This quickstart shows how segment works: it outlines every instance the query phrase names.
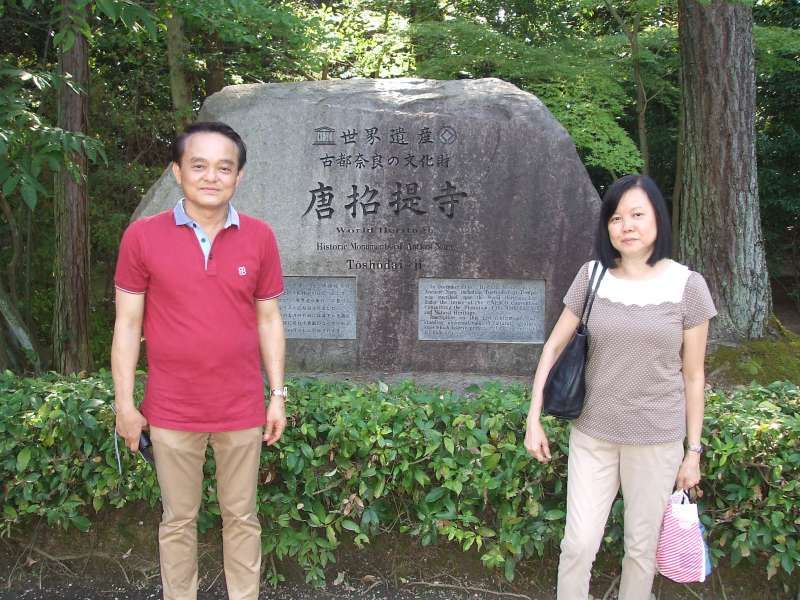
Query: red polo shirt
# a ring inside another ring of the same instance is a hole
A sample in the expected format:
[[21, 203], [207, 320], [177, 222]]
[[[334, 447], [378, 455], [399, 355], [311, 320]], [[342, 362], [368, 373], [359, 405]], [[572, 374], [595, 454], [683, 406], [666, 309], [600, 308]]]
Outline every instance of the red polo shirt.
[[274, 234], [266, 223], [244, 215], [239, 215], [239, 227], [231, 226], [220, 231], [214, 240], [206, 269], [203, 251], [194, 232], [189, 226], [177, 224], [172, 209], [132, 223], [122, 237], [114, 282], [121, 291], [146, 295], [143, 327], [147, 345], [148, 377], [141, 411], [152, 425], [170, 429], [205, 432], [239, 430], [265, 424], [264, 386], [261, 372], [255, 301], [275, 298], [283, 292], [282, 270]]

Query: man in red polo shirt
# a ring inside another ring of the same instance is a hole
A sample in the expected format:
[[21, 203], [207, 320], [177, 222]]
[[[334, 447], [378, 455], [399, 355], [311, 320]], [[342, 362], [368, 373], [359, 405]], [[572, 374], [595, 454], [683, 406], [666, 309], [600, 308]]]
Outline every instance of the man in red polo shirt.
[[[257, 516], [256, 489], [262, 441], [273, 445], [285, 428], [284, 333], [277, 298], [283, 290], [280, 260], [274, 234], [266, 223], [236, 212], [230, 201], [243, 175], [247, 149], [238, 134], [223, 123], [205, 122], [192, 124], [172, 144], [172, 170], [184, 196], [173, 209], [132, 223], [122, 238], [116, 272], [116, 318], [111, 357], [117, 415], [116, 428], [131, 450], [136, 451], [142, 428], [149, 427], [164, 512], [158, 532], [164, 600], [195, 600], [197, 593], [197, 543], [196, 520], [200, 504], [206, 445], [210, 443], [215, 453], [217, 494], [223, 519], [223, 546], [226, 581], [230, 600], [254, 600], [258, 597], [261, 553], [260, 526]], [[148, 377], [141, 413], [133, 402], [134, 377], [142, 333], [147, 341]], [[270, 384], [270, 400], [265, 410], [262, 363]]]

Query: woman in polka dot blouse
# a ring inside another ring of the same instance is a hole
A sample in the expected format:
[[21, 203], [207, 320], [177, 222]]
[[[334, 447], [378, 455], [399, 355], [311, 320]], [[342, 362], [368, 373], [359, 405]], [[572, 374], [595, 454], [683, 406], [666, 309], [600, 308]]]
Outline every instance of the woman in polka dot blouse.
[[[569, 448], [566, 528], [559, 559], [558, 600], [584, 600], [588, 597], [591, 568], [600, 544], [610, 508], [620, 487], [625, 501], [624, 557], [619, 591], [620, 600], [648, 600], [656, 568], [655, 553], [662, 515], [672, 488], [688, 489], [700, 483], [701, 434], [704, 406], [704, 360], [709, 320], [717, 313], [703, 277], [671, 259], [671, 230], [666, 203], [656, 184], [649, 177], [631, 174], [616, 181], [604, 194], [596, 243], [597, 260], [608, 269], [599, 286], [589, 322], [590, 339], [586, 375], [586, 399], [582, 414], [572, 425]], [[540, 462], [551, 460], [548, 440], [540, 424], [542, 392], [549, 371], [578, 325], [594, 260], [582, 265], [564, 299], [565, 307], [543, 349], [535, 375], [525, 437], [525, 449]]]

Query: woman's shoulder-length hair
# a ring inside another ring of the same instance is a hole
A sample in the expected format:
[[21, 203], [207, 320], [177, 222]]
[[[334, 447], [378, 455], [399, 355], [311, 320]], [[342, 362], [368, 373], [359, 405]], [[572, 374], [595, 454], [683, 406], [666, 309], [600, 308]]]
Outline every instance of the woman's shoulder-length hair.
[[602, 201], [595, 244], [595, 249], [597, 257], [605, 268], [613, 268], [621, 254], [612, 246], [608, 230], [608, 222], [615, 212], [622, 197], [627, 191], [633, 188], [639, 188], [645, 193], [654, 209], [657, 228], [657, 234], [653, 250], [646, 263], [651, 266], [663, 258], [670, 258], [672, 251], [672, 238], [669, 211], [665, 200], [656, 183], [647, 175], [625, 175], [615, 181], [605, 192]]

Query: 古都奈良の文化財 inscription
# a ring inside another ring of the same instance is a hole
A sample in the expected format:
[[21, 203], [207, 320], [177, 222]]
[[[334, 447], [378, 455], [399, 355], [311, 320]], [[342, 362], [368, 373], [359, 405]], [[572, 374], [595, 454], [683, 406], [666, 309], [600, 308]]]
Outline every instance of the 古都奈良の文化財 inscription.
[[422, 278], [418, 281], [418, 336], [420, 340], [451, 341], [468, 341], [502, 343], [542, 343], [544, 339], [544, 326], [545, 286], [543, 281], [498, 280], [494, 279], [450, 279]]
[[[317, 220], [332, 220], [338, 212], [351, 220], [365, 219], [384, 210], [396, 216], [405, 211], [418, 216], [437, 209], [446, 217], [452, 220], [458, 208], [468, 197], [468, 193], [452, 182], [452, 176], [426, 188], [420, 180], [427, 180], [432, 172], [450, 169], [451, 155], [447, 148], [458, 140], [458, 133], [452, 125], [441, 125], [435, 132], [430, 126], [420, 126], [411, 132], [402, 126], [380, 128], [376, 126], [360, 128], [346, 128], [341, 131], [329, 126], [315, 127], [310, 138], [312, 147], [324, 146], [326, 151], [318, 157], [325, 173], [340, 179], [346, 173], [359, 181], [344, 185], [337, 189], [323, 181], [317, 181], [315, 186], [308, 190], [310, 200], [302, 216], [315, 215]], [[417, 170], [426, 177], [415, 177]], [[387, 177], [386, 171], [393, 171], [392, 177]], [[365, 178], [371, 183], [361, 183]]]

